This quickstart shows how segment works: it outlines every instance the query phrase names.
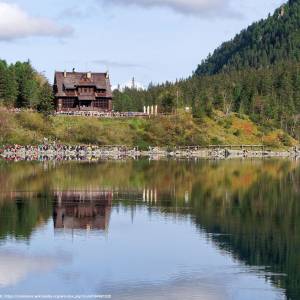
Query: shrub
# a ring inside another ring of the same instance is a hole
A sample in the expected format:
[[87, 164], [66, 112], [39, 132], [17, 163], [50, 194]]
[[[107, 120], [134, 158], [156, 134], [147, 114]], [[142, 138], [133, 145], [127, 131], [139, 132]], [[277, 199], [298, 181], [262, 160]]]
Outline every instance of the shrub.
[[232, 125], [232, 119], [226, 119], [224, 122], [224, 128], [226, 129], [230, 129]]
[[241, 131], [242, 130], [238, 129], [233, 133], [236, 137], [239, 137], [241, 135]]
[[18, 114], [17, 115], [17, 119], [20, 124], [23, 128], [27, 128], [27, 129], [40, 131], [44, 126], [44, 120], [42, 116], [42, 115], [34, 113], [28, 112], [22, 112]]
[[283, 145], [287, 147], [291, 147], [292, 146], [292, 142], [290, 136], [288, 134], [284, 133], [278, 135], [280, 141]]
[[219, 145], [223, 144], [221, 140], [217, 137], [213, 137], [212, 139], [211, 137], [211, 144], [214, 145]]
[[8, 137], [10, 134], [11, 130], [12, 120], [10, 116], [7, 112], [3, 111], [0, 110], [0, 145], [5, 142]]

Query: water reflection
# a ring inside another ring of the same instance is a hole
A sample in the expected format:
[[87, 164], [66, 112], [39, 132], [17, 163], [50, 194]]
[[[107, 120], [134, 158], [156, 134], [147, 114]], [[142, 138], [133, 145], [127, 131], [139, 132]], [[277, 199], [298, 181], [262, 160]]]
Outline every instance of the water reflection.
[[11, 251], [5, 251], [0, 253], [0, 267], [1, 265], [0, 274], [0, 288], [1, 288], [17, 284], [19, 282], [34, 272], [42, 274], [45, 272], [49, 272], [64, 262], [61, 257], [42, 256], [40, 255], [30, 256], [15, 252]]
[[54, 192], [54, 204], [53, 215], [54, 227], [57, 229], [75, 229], [98, 230], [107, 230], [108, 228], [112, 202], [113, 194], [112, 192], [94, 192], [67, 191], [65, 192]]
[[[10, 237], [30, 241], [34, 233], [47, 224], [55, 231], [67, 230], [106, 232], [115, 240], [116, 232], [121, 229], [111, 229], [110, 223], [123, 215], [130, 214], [133, 224], [138, 221], [145, 210], [149, 216], [159, 215], [164, 217], [165, 222], [155, 224], [158, 230], [165, 231], [170, 220], [180, 220], [188, 225], [190, 221], [198, 231], [198, 235], [206, 235], [206, 239], [216, 245], [218, 249], [238, 262], [252, 267], [251, 272], [262, 274], [267, 282], [271, 282], [274, 286], [284, 290], [287, 299], [300, 299], [300, 293], [300, 171], [299, 162], [289, 160], [249, 161], [200, 162], [172, 161], [149, 162], [143, 161], [88, 163], [50, 163], [44, 164], [28, 162], [13, 163], [1, 162], [0, 167], [0, 238], [4, 247]], [[142, 285], [136, 290], [138, 294], [128, 293], [128, 299], [138, 299], [139, 295], [149, 299], [155, 289], [158, 294], [163, 294], [170, 285], [184, 298], [192, 289], [190, 282], [205, 282], [206, 274], [199, 278], [195, 276], [186, 283], [184, 279], [174, 285], [169, 283], [157, 288], [148, 287], [151, 293], [145, 293]], [[178, 239], [192, 245], [195, 241], [175, 231], [173, 236], [167, 235], [170, 243], [170, 249], [164, 260], [168, 261], [172, 257], [179, 259], [174, 252], [171, 241]], [[208, 292], [203, 285], [201, 291], [206, 298], [218, 298], [222, 291]], [[128, 285], [124, 289], [114, 290], [119, 299], [127, 299], [124, 295]], [[232, 298], [241, 299], [247, 298], [245, 294]], [[136, 244], [129, 246], [135, 249], [143, 246]], [[136, 231], [136, 236], [143, 236], [143, 232]], [[159, 242], [154, 235], [154, 244]], [[212, 282], [217, 278], [213, 277]]]

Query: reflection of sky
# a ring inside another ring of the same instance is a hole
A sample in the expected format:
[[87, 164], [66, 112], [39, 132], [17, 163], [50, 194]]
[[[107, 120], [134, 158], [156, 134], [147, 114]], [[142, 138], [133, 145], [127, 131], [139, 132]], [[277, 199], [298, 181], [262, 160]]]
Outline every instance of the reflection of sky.
[[[81, 293], [97, 293], [112, 294], [117, 299], [246, 299], [273, 299], [282, 293], [265, 282], [263, 272], [252, 270], [234, 261], [228, 253], [221, 252], [208, 240], [206, 235], [197, 231], [190, 220], [178, 220], [155, 213], [150, 216], [145, 209], [141, 209], [137, 212], [132, 220], [130, 211], [125, 212], [121, 209], [118, 214], [113, 208], [108, 234], [76, 234], [72, 236], [70, 233], [55, 235], [52, 221], [47, 225], [34, 233], [29, 244], [7, 241], [5, 245], [1, 247], [0, 254], [10, 249], [26, 254], [25, 257], [37, 257], [25, 265], [35, 266], [42, 265], [43, 259], [39, 258], [41, 253], [46, 257], [58, 257], [67, 263], [61, 264], [55, 264], [55, 260], [44, 268], [38, 273], [32, 271], [40, 271], [34, 268], [22, 273], [23, 281], [11, 280], [11, 285], [1, 289], [0, 293]], [[10, 270], [18, 270], [17, 260], [15, 265], [9, 265]]]
[[27, 256], [22, 254], [9, 251], [0, 251], [0, 288], [18, 284], [22, 280], [34, 272], [39, 273], [43, 273], [51, 271], [61, 263], [61, 261], [59, 258], [43, 256]]

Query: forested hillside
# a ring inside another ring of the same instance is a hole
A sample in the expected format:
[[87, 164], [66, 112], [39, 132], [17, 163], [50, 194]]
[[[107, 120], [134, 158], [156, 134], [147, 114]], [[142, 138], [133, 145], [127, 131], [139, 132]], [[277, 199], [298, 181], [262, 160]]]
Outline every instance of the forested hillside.
[[172, 83], [167, 83], [160, 85], [150, 85], [147, 91], [140, 91], [128, 89], [122, 92], [115, 91], [115, 105], [118, 110], [142, 110], [143, 105], [159, 104], [161, 111], [169, 112], [177, 108], [189, 106], [192, 110], [194, 117], [201, 119], [205, 116], [210, 116], [217, 110], [221, 110], [227, 117], [233, 112], [248, 115], [255, 122], [266, 128], [281, 128], [300, 140], [300, 134], [300, 0], [292, 0], [275, 11], [274, 15], [270, 16], [265, 20], [259, 21], [240, 33], [231, 41], [223, 44], [198, 67], [195, 73], [190, 78]]
[[253, 24], [236, 36], [233, 40], [224, 43], [211, 55], [199, 65], [196, 71], [196, 75], [210, 75], [222, 72], [226, 72], [250, 67], [257, 68], [267, 67], [275, 63], [288, 60], [300, 62], [300, 0], [289, 0], [288, 3], [278, 8], [272, 16], [270, 15], [266, 20], [262, 20]]

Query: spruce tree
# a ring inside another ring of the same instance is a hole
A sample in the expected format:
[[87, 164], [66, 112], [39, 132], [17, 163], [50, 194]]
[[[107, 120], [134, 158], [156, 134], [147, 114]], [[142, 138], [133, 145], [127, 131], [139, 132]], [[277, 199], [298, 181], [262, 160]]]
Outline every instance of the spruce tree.
[[7, 73], [7, 65], [5, 61], [1, 60], [0, 61], [0, 104], [3, 104], [5, 99], [5, 89]]
[[4, 100], [4, 104], [9, 107], [14, 107], [16, 104], [16, 102], [18, 94], [18, 85], [16, 79], [15, 71], [13, 65], [12, 65], [8, 67], [7, 72], [5, 78]]
[[54, 98], [52, 89], [49, 83], [44, 83], [40, 89], [39, 96], [39, 102], [37, 106], [38, 111], [42, 113], [46, 116], [49, 116], [54, 110]]

